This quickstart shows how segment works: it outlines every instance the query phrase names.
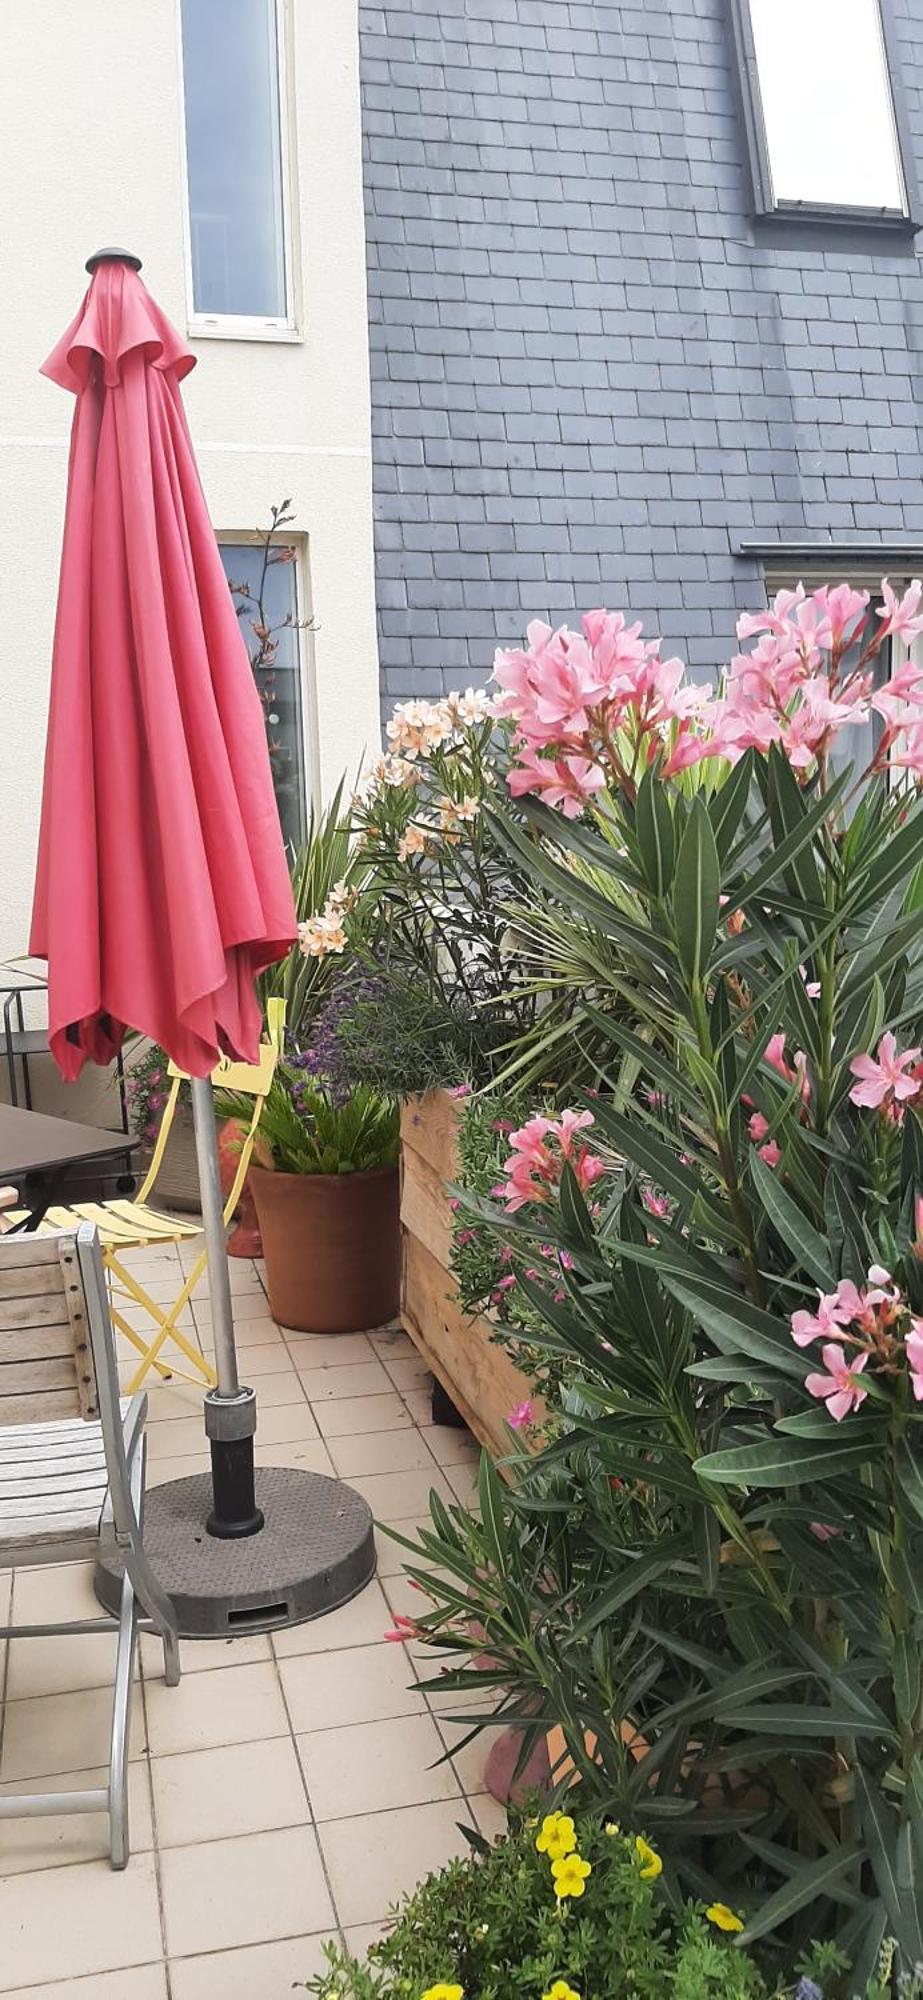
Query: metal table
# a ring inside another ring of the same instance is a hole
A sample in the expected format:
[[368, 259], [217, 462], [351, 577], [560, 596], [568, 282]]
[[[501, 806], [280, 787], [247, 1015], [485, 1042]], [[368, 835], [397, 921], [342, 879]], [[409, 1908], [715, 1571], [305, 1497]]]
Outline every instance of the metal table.
[[28, 1064], [28, 1055], [47, 1051], [48, 1045], [46, 1029], [26, 1030], [23, 1011], [23, 994], [47, 991], [47, 977], [39, 970], [34, 970], [25, 962], [0, 963], [0, 993], [3, 997], [3, 1034], [11, 1104], [18, 1105], [18, 1087], [16, 1069], [16, 1055], [21, 1059], [23, 1088], [27, 1108], [31, 1109], [31, 1083]]
[[58, 1201], [63, 1181], [74, 1166], [125, 1159], [138, 1142], [123, 1132], [98, 1128], [0, 1103], [0, 1181], [18, 1183], [24, 1204], [31, 1208], [29, 1228], [36, 1228], [48, 1208]]

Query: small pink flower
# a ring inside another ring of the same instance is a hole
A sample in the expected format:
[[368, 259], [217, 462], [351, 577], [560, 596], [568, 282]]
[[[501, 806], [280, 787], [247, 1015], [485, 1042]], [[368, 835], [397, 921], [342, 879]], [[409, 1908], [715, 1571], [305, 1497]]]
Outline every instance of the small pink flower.
[[454, 1213], [458, 1211], [461, 1205], [459, 1198], [453, 1197], [449, 1197], [449, 1208]]
[[911, 1330], [906, 1342], [906, 1351], [910, 1374], [911, 1384], [914, 1396], [917, 1401], [923, 1401], [923, 1319], [915, 1316], [911, 1318]]
[[421, 1629], [413, 1619], [404, 1614], [396, 1614], [393, 1627], [384, 1632], [383, 1638], [390, 1643], [408, 1643], [421, 1637]]
[[782, 1156], [781, 1149], [778, 1143], [774, 1140], [770, 1140], [758, 1149], [760, 1157], [771, 1170], [778, 1166]]
[[670, 1214], [670, 1203], [668, 1197], [652, 1188], [642, 1187], [640, 1196], [642, 1204], [648, 1212], [660, 1219], [667, 1219]]
[[471, 1085], [467, 1083], [462, 1083], [455, 1086], [449, 1087], [447, 1094], [454, 1099], [460, 1100], [465, 1098], [471, 1094]]
[[456, 1245], [460, 1248], [466, 1247], [475, 1240], [475, 1230], [468, 1228], [457, 1231], [455, 1239]]
[[852, 1409], [860, 1407], [867, 1396], [867, 1391], [857, 1379], [867, 1362], [868, 1354], [863, 1352], [848, 1362], [843, 1347], [837, 1342], [828, 1342], [822, 1349], [822, 1358], [827, 1374], [809, 1374], [805, 1380], [805, 1387], [812, 1396], [825, 1401], [829, 1413], [838, 1424]]
[[918, 615], [923, 586], [918, 579], [913, 580], [899, 601], [888, 579], [883, 579], [881, 587], [884, 609], [877, 614], [885, 621], [878, 637], [880, 642], [887, 637], [896, 635], [908, 640], [918, 635], [923, 629], [923, 616]]
[[514, 1430], [526, 1429], [532, 1426], [534, 1419], [534, 1412], [532, 1403], [528, 1399], [515, 1406], [508, 1414], [506, 1420], [509, 1427]]
[[881, 1036], [876, 1060], [869, 1054], [858, 1055], [849, 1064], [850, 1071], [858, 1080], [849, 1093], [851, 1101], [860, 1106], [879, 1109], [902, 1103], [918, 1094], [920, 1083], [916, 1076], [907, 1074], [920, 1060], [921, 1048], [912, 1048], [898, 1056], [895, 1036], [890, 1031]]
[[511, 1273], [499, 1280], [495, 1288], [495, 1296], [501, 1296], [513, 1288], [516, 1283], [516, 1279], [515, 1275]]
[[819, 1541], [824, 1542], [842, 1535], [843, 1530], [839, 1527], [818, 1522], [810, 1522], [810, 1531]]

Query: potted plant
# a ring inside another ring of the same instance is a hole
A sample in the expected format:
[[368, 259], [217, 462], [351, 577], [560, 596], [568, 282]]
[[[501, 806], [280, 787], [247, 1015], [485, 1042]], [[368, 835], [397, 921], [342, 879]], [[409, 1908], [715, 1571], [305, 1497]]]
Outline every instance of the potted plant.
[[[492, 1845], [472, 1833], [472, 1853], [429, 1876], [396, 1911], [386, 1936], [370, 1946], [364, 1963], [337, 1945], [327, 1946], [328, 1969], [307, 1985], [316, 2000], [518, 2000], [623, 2000], [767, 2000], [829, 2000], [849, 1962], [835, 1947], [806, 1943], [795, 1967], [780, 1967], [776, 1953], [758, 1959], [738, 1945], [744, 1921], [732, 1903], [700, 1896], [684, 1904], [670, 1880], [657, 1846], [642, 1834], [628, 1834], [600, 1816], [577, 1819], [559, 1811], [517, 1819], [510, 1832]], [[882, 2000], [885, 1988], [869, 1982], [863, 2000]]]
[[400, 1289], [399, 1181], [399, 1118], [396, 1104], [362, 1085], [340, 1102], [320, 1080], [310, 1080], [286, 1063], [278, 1068], [263, 1109], [259, 1131], [272, 1154], [272, 1170], [254, 1164], [250, 1173], [266, 1264], [267, 1287], [273, 1316], [283, 1325], [315, 1333], [353, 1332], [385, 1323], [398, 1313]]

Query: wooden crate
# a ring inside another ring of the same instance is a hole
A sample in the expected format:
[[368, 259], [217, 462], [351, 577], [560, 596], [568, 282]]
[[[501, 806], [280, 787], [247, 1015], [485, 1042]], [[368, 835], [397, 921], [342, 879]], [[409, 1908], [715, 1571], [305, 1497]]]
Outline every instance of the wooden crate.
[[460, 1112], [457, 1101], [442, 1091], [408, 1101], [402, 1113], [402, 1189], [401, 1210], [403, 1249], [402, 1317], [408, 1334], [478, 1440], [498, 1457], [511, 1449], [505, 1419], [518, 1404], [529, 1399], [540, 1415], [541, 1407], [530, 1383], [493, 1337], [494, 1325], [485, 1315], [468, 1316], [459, 1305], [456, 1284], [450, 1266], [454, 1217], [448, 1185], [458, 1176], [457, 1137]]

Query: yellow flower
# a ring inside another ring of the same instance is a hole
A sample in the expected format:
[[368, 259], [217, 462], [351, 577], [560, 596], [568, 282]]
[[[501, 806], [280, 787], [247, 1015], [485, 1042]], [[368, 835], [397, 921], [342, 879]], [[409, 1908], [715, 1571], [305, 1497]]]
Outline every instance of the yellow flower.
[[641, 1865], [640, 1873], [643, 1880], [654, 1880], [661, 1874], [663, 1866], [662, 1859], [642, 1836], [636, 1836], [635, 1843], [636, 1852]]
[[552, 1861], [552, 1872], [555, 1894], [558, 1899], [582, 1897], [585, 1892], [585, 1882], [592, 1872], [591, 1865], [574, 1852], [567, 1856], [563, 1856]]
[[607, 1821], [604, 1826], [604, 1832], [607, 1837], [616, 1837], [620, 1832], [620, 1827], [618, 1822]]
[[546, 1854], [552, 1862], [567, 1856], [576, 1850], [577, 1842], [574, 1822], [571, 1817], [557, 1811], [543, 1818], [540, 1830], [535, 1841], [537, 1852]]
[[706, 1918], [722, 1931], [727, 1932], [741, 1932], [744, 1928], [743, 1920], [737, 1915], [725, 1904], [717, 1901], [706, 1909]]
[[542, 2000], [580, 2000], [580, 1996], [575, 1991], [565, 1980], [561, 1979], [555, 1981], [549, 1990], [542, 1996]]
[[422, 1996], [422, 2000], [464, 2000], [462, 1985], [440, 1982], [428, 1989]]

